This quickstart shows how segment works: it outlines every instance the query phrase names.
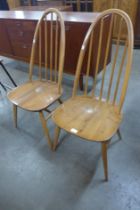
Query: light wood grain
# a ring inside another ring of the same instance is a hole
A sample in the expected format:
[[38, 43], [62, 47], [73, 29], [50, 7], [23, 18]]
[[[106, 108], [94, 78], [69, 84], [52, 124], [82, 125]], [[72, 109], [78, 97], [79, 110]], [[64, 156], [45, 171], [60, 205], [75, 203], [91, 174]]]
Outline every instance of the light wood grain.
[[[112, 8], [120, 9], [126, 12], [130, 17], [134, 27], [135, 27], [136, 19], [137, 10], [138, 6], [138, 0], [94, 0], [94, 11], [98, 12], [106, 10]], [[125, 25], [122, 27], [121, 40], [125, 39], [125, 36], [127, 33], [125, 26]], [[116, 21], [114, 33], [114, 37], [115, 39], [117, 35], [117, 31], [119, 26], [119, 19]]]
[[[121, 138], [119, 127], [123, 118], [122, 109], [127, 89], [130, 72], [132, 63], [133, 47], [133, 28], [132, 23], [128, 15], [124, 12], [120, 10], [116, 9], [109, 9], [111, 10], [104, 11], [90, 27], [86, 35], [80, 52], [78, 61], [73, 89], [72, 97], [55, 110], [52, 116], [53, 120], [58, 127], [56, 129], [56, 133], [53, 147], [54, 151], [58, 142], [59, 130], [61, 128], [86, 140], [100, 142], [102, 145], [102, 155], [104, 167], [105, 180], [108, 181], [107, 156], [107, 144], [111, 139], [116, 132]], [[94, 49], [94, 41], [92, 44], [91, 40], [94, 36], [95, 28], [97, 25], [100, 29], [99, 38], [98, 44], [98, 53], [96, 63], [96, 73], [95, 78], [92, 85], [90, 84], [92, 87], [90, 94], [88, 91], [89, 71], [88, 66], [90, 66], [89, 62], [93, 59], [90, 58], [91, 48], [91, 42]], [[105, 25], [106, 21], [110, 21], [110, 25], [108, 29], [108, 36], [106, 48], [105, 52], [104, 67], [101, 75], [100, 76], [100, 81], [97, 85], [97, 77], [102, 50], [103, 44], [102, 42], [104, 34], [102, 32]], [[78, 89], [78, 83], [80, 75], [82, 68], [83, 61], [87, 52], [88, 56], [87, 61], [87, 72], [85, 76], [85, 88], [82, 93], [79, 94]], [[115, 44], [113, 37], [113, 27], [115, 19], [115, 16], [121, 19], [120, 26], [118, 31], [118, 37]], [[125, 44], [120, 46], [120, 40], [121, 22], [123, 21], [127, 29], [127, 33]], [[112, 53], [111, 58], [110, 71], [108, 68], [107, 63], [107, 59], [109, 55], [109, 49], [112, 45]], [[107, 70], [109, 72], [106, 79]]]
[[60, 93], [58, 93], [58, 85], [59, 84], [50, 82], [42, 81], [31, 81], [33, 82], [28, 82], [16, 88], [12, 91], [9, 92], [8, 97], [11, 102], [23, 109], [30, 111], [39, 111], [44, 109], [50, 105], [60, 97], [62, 92]]
[[81, 137], [82, 138], [92, 141], [105, 141], [109, 139], [115, 134], [118, 129], [119, 126], [122, 119], [122, 115], [120, 114], [119, 113], [119, 108], [105, 102], [102, 102], [96, 99], [94, 99], [90, 97], [81, 96], [77, 96], [67, 101], [61, 106], [57, 109], [53, 115], [53, 119], [57, 125], [62, 128], [69, 132], [77, 135]]
[[[60, 98], [62, 94], [62, 86], [61, 88], [63, 70], [65, 49], [65, 36], [64, 21], [60, 12], [56, 9], [47, 9], [43, 14], [37, 24], [33, 40], [32, 47], [30, 63], [29, 72], [29, 81], [19, 86], [8, 93], [8, 98], [13, 104], [14, 110], [14, 116], [15, 126], [17, 126], [17, 108], [19, 107], [25, 110], [35, 112], [39, 112], [40, 119], [46, 136], [48, 141], [48, 145], [52, 148], [52, 144], [47, 126], [47, 120], [44, 115], [42, 111], [46, 111], [48, 106], [49, 106], [56, 101], [60, 101]], [[33, 75], [34, 77], [34, 67], [37, 59], [39, 60], [38, 73], [38, 79], [34, 80]], [[51, 27], [50, 33], [47, 33], [47, 27]], [[54, 25], [57, 21], [57, 28], [58, 29], [54, 30]], [[51, 37], [51, 42], [48, 42], [48, 38], [49, 34]], [[57, 57], [57, 65], [54, 65], [54, 61], [56, 61], [56, 55]], [[42, 67], [42, 64], [45, 64], [46, 69]], [[43, 50], [46, 54], [42, 56]], [[48, 20], [48, 16], [51, 16], [51, 19]], [[42, 37], [42, 32], [44, 34]], [[57, 54], [55, 53], [57, 50]], [[53, 49], [58, 48], [55, 50]], [[48, 53], [50, 56], [49, 58]], [[43, 39], [44, 37], [45, 41]]]
[[20, 0], [7, 0], [7, 2], [10, 10], [11, 9], [15, 8], [19, 6], [20, 6]]

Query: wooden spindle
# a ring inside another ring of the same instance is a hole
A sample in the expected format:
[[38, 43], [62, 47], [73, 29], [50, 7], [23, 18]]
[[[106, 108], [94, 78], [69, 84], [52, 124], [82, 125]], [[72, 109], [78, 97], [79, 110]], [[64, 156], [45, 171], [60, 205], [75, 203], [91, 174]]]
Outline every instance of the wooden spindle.
[[124, 50], [122, 58], [120, 65], [120, 66], [117, 79], [115, 90], [113, 100], [113, 106], [115, 104], [117, 95], [120, 82], [120, 80], [121, 76], [124, 63], [126, 57], [127, 49], [127, 40], [126, 40], [124, 48]]
[[103, 32], [103, 22], [104, 22], [102, 17], [100, 24], [100, 28], [99, 39], [99, 45], [98, 49], [97, 58], [95, 70], [94, 82], [93, 87], [92, 96], [94, 96], [96, 85], [97, 75], [100, 61], [101, 53], [102, 40], [103, 36], [102, 38]]
[[85, 87], [84, 94], [87, 95], [88, 84], [89, 74], [90, 69], [91, 65], [91, 57], [92, 53], [93, 39], [93, 32], [95, 31], [92, 31], [90, 39], [89, 47], [88, 56], [87, 68], [86, 75]]
[[54, 78], [56, 83], [57, 79], [57, 75], [58, 61], [58, 46], [59, 48], [58, 43], [58, 20], [57, 18], [56, 22], [55, 26], [56, 24], [55, 31], [55, 61], [54, 70], [55, 78]]
[[53, 60], [52, 62], [53, 54], [53, 14], [51, 13], [50, 27], [50, 79], [52, 82], [52, 64]]
[[45, 63], [46, 75], [46, 79], [48, 79], [48, 30], [47, 26], [48, 26], [47, 22], [47, 18], [46, 16], [45, 23], [45, 28], [44, 26], [45, 34], [45, 38], [44, 36], [45, 40]]
[[42, 63], [41, 65], [42, 59], [42, 45], [41, 47], [42, 43], [42, 37], [41, 39], [42, 35], [41, 37], [42, 32], [42, 28], [41, 30], [42, 25], [40, 25], [39, 30], [39, 78], [41, 81], [42, 77]]
[[105, 53], [105, 57], [103, 66], [102, 77], [102, 82], [100, 92], [99, 100], [103, 99], [102, 98], [104, 86], [104, 83], [106, 71], [106, 67], [109, 53], [111, 42], [112, 33], [113, 25], [114, 16], [112, 14], [110, 24], [108, 37], [107, 41], [107, 45]]
[[118, 33], [118, 38], [116, 44], [116, 48], [114, 57], [112, 65], [111, 73], [109, 85], [108, 89], [107, 98], [107, 102], [108, 102], [110, 98], [112, 85], [114, 76], [115, 68], [118, 55], [120, 45], [118, 44], [120, 44], [120, 40], [122, 28], [122, 23], [123, 19], [121, 17], [120, 24], [120, 25]]

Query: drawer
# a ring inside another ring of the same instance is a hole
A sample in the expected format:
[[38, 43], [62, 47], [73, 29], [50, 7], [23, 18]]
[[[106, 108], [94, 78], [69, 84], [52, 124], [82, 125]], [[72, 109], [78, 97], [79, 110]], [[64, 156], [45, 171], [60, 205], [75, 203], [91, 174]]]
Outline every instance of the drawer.
[[20, 58], [22, 58], [29, 61], [30, 60], [31, 50], [32, 45], [30, 44], [25, 44], [16, 42], [12, 42], [12, 47], [14, 56], [16, 56]]
[[11, 41], [11, 42], [15, 41], [16, 42], [22, 42], [28, 44], [32, 44], [33, 37], [34, 35], [34, 31], [26, 31], [22, 29], [12, 28], [8, 28], [7, 30], [9, 37], [9, 38]]
[[3, 21], [4, 20], [0, 20], [0, 49], [1, 55], [4, 54], [12, 54], [11, 44], [10, 43], [7, 31], [6, 30], [5, 25]]
[[25, 20], [27, 21], [23, 20], [5, 20], [5, 24], [8, 30], [9, 29], [11, 28], [12, 29], [21, 29], [27, 31], [33, 31], [34, 33], [37, 22], [33, 21]]
[[[31, 51], [32, 45], [30, 44], [25, 44], [18, 42], [20, 43], [16, 42], [12, 42], [12, 45], [13, 55], [21, 59], [28, 61], [30, 61]], [[38, 63], [39, 57], [38, 51], [36, 51], [35, 56], [35, 63]]]

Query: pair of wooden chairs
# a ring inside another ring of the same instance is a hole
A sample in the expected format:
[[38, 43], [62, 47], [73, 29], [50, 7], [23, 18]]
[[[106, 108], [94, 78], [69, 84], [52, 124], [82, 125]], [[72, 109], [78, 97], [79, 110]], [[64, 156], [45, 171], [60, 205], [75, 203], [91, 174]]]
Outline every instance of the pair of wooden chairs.
[[[61, 84], [63, 71], [65, 50], [65, 30], [63, 18], [60, 12], [55, 9], [48, 9], [42, 16], [37, 25], [34, 36], [33, 41], [29, 72], [29, 81], [12, 90], [8, 95], [9, 100], [13, 103], [13, 107], [15, 126], [17, 126], [17, 107], [33, 112], [38, 112], [40, 117], [41, 123], [48, 141], [48, 144], [51, 149], [55, 150], [58, 143], [58, 139], [61, 128], [73, 134], [89, 141], [93, 141], [100, 142], [102, 147], [102, 155], [105, 175], [105, 179], [108, 180], [107, 161], [107, 147], [108, 143], [116, 132], [120, 135], [119, 131], [119, 127], [122, 120], [122, 108], [126, 94], [132, 61], [133, 45], [133, 29], [131, 21], [127, 14], [122, 11], [115, 9], [111, 9], [99, 14], [97, 20], [92, 23], [88, 30], [82, 45], [81, 48], [77, 65], [72, 95], [72, 97], [66, 101], [51, 113], [52, 119], [56, 125], [54, 142], [52, 143], [47, 126], [47, 121], [50, 116], [49, 106], [57, 101], [61, 104], [62, 103], [60, 98], [63, 92]], [[106, 20], [108, 20], [108, 35], [104, 60], [103, 70], [98, 74], [102, 52], [103, 31]], [[78, 94], [78, 82], [84, 59], [86, 59], [87, 63], [84, 88], [83, 93]], [[94, 78], [93, 83], [89, 77], [89, 73], [92, 61], [94, 58], [94, 49], [95, 45], [98, 45], [98, 53], [96, 63]], [[118, 37], [112, 40], [112, 36], [117, 18], [119, 22]], [[39, 63], [38, 72], [39, 76], [37, 80], [33, 80], [33, 71], [35, 63]], [[99, 29], [99, 38], [98, 43], [93, 43], [94, 31], [97, 26]], [[127, 35], [124, 41], [120, 40], [122, 28], [126, 27]], [[45, 111], [49, 113], [48, 117], [46, 119], [44, 113]], [[110, 63], [108, 66], [107, 64], [108, 57], [110, 59]], [[89, 93], [89, 85], [91, 90]]]

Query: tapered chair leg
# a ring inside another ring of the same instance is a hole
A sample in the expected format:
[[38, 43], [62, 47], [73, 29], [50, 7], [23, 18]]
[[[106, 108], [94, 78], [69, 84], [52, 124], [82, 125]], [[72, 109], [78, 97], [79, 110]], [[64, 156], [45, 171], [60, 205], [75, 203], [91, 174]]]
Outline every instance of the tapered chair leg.
[[45, 119], [42, 111], [40, 111], [39, 114], [43, 129], [48, 142], [48, 144], [51, 150], [52, 148], [52, 144], [51, 139], [49, 133], [49, 131], [46, 124], [47, 124], [46, 120]]
[[104, 169], [105, 181], [108, 181], [108, 169], [107, 156], [107, 142], [103, 142], [101, 143], [102, 145], [102, 156]]
[[58, 101], [61, 105], [63, 103], [62, 99], [59, 98]]
[[60, 132], [60, 127], [56, 126], [55, 131], [54, 141], [53, 146], [53, 151], [57, 150], [56, 149], [57, 143], [58, 145], [58, 140]]
[[13, 105], [13, 112], [14, 124], [17, 129], [17, 105]]
[[122, 139], [122, 138], [119, 128], [117, 131], [117, 134], [120, 140]]

